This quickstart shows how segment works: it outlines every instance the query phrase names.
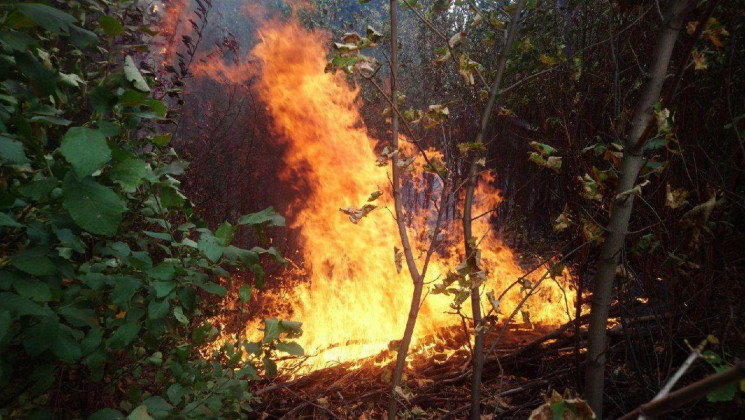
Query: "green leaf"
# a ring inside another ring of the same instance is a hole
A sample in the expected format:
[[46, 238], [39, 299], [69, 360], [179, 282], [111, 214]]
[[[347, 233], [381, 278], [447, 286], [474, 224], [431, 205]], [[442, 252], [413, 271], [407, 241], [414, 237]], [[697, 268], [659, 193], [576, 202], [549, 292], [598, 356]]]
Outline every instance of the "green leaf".
[[15, 55], [17, 69], [28, 78], [33, 87], [40, 96], [53, 94], [55, 90], [57, 80], [56, 73], [45, 67], [30, 51], [26, 51]]
[[171, 405], [161, 397], [157, 396], [149, 398], [143, 402], [143, 405], [147, 406], [148, 412], [157, 418], [167, 418], [172, 410], [173, 410], [173, 406]]
[[[728, 385], [713, 391], [706, 395], [709, 402], [726, 402], [731, 401], [734, 399], [736, 391], [736, 384], [732, 383]], [[715, 365], [717, 360], [715, 358], [713, 364], [711, 360], [706, 359], [714, 368], [717, 373], [725, 371], [731, 367], [724, 364]], [[714, 352], [708, 351], [704, 354], [715, 354]], [[721, 360], [718, 361], [721, 363]]]
[[19, 228], [24, 226], [22, 225], [15, 220], [11, 215], [4, 213], [0, 213], [0, 227], [8, 227]]
[[71, 325], [80, 326], [85, 326], [93, 328], [98, 328], [98, 317], [95, 311], [91, 309], [79, 308], [71, 306], [66, 306], [58, 309], [58, 313], [64, 317]]
[[157, 232], [147, 231], [143, 231], [144, 234], [149, 237], [157, 239], [166, 241], [171, 242], [173, 241], [173, 237], [169, 233]]
[[62, 118], [52, 116], [40, 115], [30, 117], [29, 122], [41, 123], [49, 125], [67, 126], [71, 124], [72, 121]]
[[180, 404], [183, 399], [183, 397], [187, 394], [188, 390], [178, 383], [174, 383], [167, 389], [166, 394], [171, 403], [176, 405]]
[[136, 321], [132, 321], [120, 326], [107, 341], [107, 346], [115, 348], [122, 348], [130, 344], [137, 336], [141, 327], [140, 323]]
[[60, 325], [58, 319], [52, 316], [45, 316], [40, 319], [38, 323], [32, 326], [25, 331], [24, 336], [23, 345], [28, 355], [35, 357], [51, 347], [59, 333]]
[[284, 352], [292, 355], [301, 357], [305, 355], [303, 348], [296, 342], [278, 342], [275, 346], [278, 351]]
[[120, 94], [118, 99], [118, 103], [125, 106], [137, 106], [142, 105], [147, 98], [149, 96], [145, 93], [133, 90], [127, 90]]
[[224, 247], [219, 239], [209, 234], [203, 233], [200, 238], [198, 245], [198, 249], [202, 252], [213, 262], [217, 262], [222, 255]]
[[54, 177], [43, 178], [37, 179], [20, 187], [18, 190], [23, 196], [39, 201], [47, 197], [58, 184], [58, 180]]
[[148, 107], [154, 112], [156, 116], [160, 118], [164, 118], [167, 113], [167, 109], [166, 105], [162, 102], [156, 99], [150, 99], [146, 100], [144, 104]]
[[227, 222], [223, 222], [215, 232], [215, 237], [222, 239], [222, 245], [226, 246], [230, 245], [233, 236], [234, 228], [230, 223], [226, 221]]
[[161, 190], [161, 203], [164, 207], [169, 209], [178, 208], [182, 207], [186, 201], [185, 196], [181, 192], [174, 188], [169, 186], [164, 186]]
[[277, 367], [276, 363], [272, 360], [266, 357], [263, 360], [266, 376], [269, 378], [274, 378], [277, 374]]
[[144, 405], [140, 405], [134, 410], [132, 412], [127, 418], [127, 420], [155, 420], [148, 412], [148, 408]]
[[172, 134], [170, 133], [169, 133], [161, 135], [155, 136], [150, 139], [150, 142], [158, 146], [162, 147], [167, 145], [171, 142]]
[[98, 39], [97, 35], [93, 32], [80, 27], [75, 25], [70, 25], [70, 40], [73, 45], [82, 50], [89, 49], [95, 46]]
[[278, 262], [286, 266], [287, 262], [283, 257], [282, 258], [280, 251], [273, 247], [270, 247], [270, 248], [266, 250], [266, 253], [272, 256]]
[[98, 130], [81, 127], [74, 127], [69, 129], [62, 140], [60, 151], [67, 160], [73, 167], [80, 178], [87, 176], [95, 172], [102, 166], [111, 160], [111, 151], [104, 136]]
[[291, 321], [281, 320], [283, 321], [279, 321], [279, 323], [283, 330], [289, 332], [298, 333], [302, 333], [303, 331], [303, 323], [299, 321]]
[[731, 384], [712, 392], [707, 395], [707, 400], [710, 402], [725, 402], [732, 401], [734, 398], [736, 390], [735, 384]]
[[169, 295], [176, 285], [176, 283], [171, 281], [160, 281], [156, 282], [152, 282], [151, 284], [155, 290], [157, 298], [163, 298]]
[[189, 322], [188, 318], [187, 318], [183, 312], [183, 308], [180, 306], [176, 306], [174, 309], [173, 314], [176, 319], [181, 323], [185, 325], [187, 325]]
[[23, 164], [29, 162], [24, 150], [23, 144], [21, 142], [5, 136], [0, 135], [0, 161], [9, 164]]
[[112, 37], [120, 34], [124, 32], [124, 28], [121, 22], [115, 18], [107, 15], [102, 15], [99, 19], [99, 24], [107, 36]]
[[48, 284], [35, 278], [20, 278], [16, 277], [13, 282], [13, 285], [19, 295], [38, 302], [47, 302], [53, 299], [50, 288]]
[[223, 249], [223, 255], [231, 261], [235, 261], [239, 259], [247, 266], [251, 266], [258, 263], [259, 259], [257, 252], [236, 247], [231, 245]]
[[83, 354], [87, 355], [91, 353], [99, 346], [102, 341], [103, 335], [103, 329], [99, 328], [92, 328], [88, 334], [81, 342], [81, 349]]
[[153, 173], [158, 177], [165, 175], [184, 175], [185, 171], [189, 165], [186, 161], [178, 160], [157, 168]]
[[104, 114], [110, 112], [117, 103], [118, 99], [114, 93], [110, 90], [102, 86], [95, 86], [90, 92], [88, 98], [92, 108], [99, 113]]
[[557, 150], [549, 145], [543, 143], [535, 142], [537, 141], [532, 141], [528, 144], [532, 147], [537, 151], [543, 156], [549, 156], [557, 152]]
[[[59, 74], [60, 82], [68, 86], [75, 87], [79, 87], [86, 84], [86, 83], [78, 74], [72, 73], [69, 74], [60, 72]], [[71, 121], [59, 118], [52, 118], [45, 121], [55, 125], [70, 125]], [[31, 121], [36, 121], [35, 116]]]
[[271, 206], [262, 211], [247, 215], [241, 216], [237, 224], [244, 225], [258, 225], [263, 223], [268, 222], [273, 226], [285, 226], [285, 218], [278, 214]]
[[35, 248], [20, 252], [12, 257], [10, 262], [12, 266], [26, 273], [38, 276], [44, 276], [51, 275], [57, 272], [55, 264], [44, 254], [44, 250], [40, 248]]
[[22, 3], [15, 5], [17, 9], [32, 21], [45, 29], [57, 34], [68, 34], [71, 25], [77, 23], [77, 20], [69, 14], [55, 8], [43, 4], [35, 3]]
[[141, 74], [134, 61], [132, 56], [126, 56], [123, 68], [124, 74], [127, 80], [132, 83], [133, 87], [142, 92], [149, 92], [150, 89], [145, 80]]
[[88, 178], [78, 181], [73, 174], [68, 173], [63, 183], [63, 207], [67, 210], [74, 221], [82, 228], [91, 233], [105, 235], [114, 235], [117, 231], [122, 218], [122, 214], [127, 210], [125, 203], [114, 191]]
[[120, 276], [116, 280], [116, 282], [111, 294], [112, 303], [119, 307], [123, 308], [128, 306], [131, 299], [142, 284], [137, 278], [130, 276]]
[[252, 289], [250, 285], [246, 284], [245, 284], [240, 287], [238, 295], [241, 301], [245, 303], [249, 301], [251, 297]]
[[247, 377], [254, 380], [258, 380], [259, 378], [258, 374], [254, 365], [250, 362], [244, 362], [244, 363], [240, 370], [235, 373], [236, 379], [243, 379]]
[[32, 315], [39, 316], [45, 316], [49, 314], [49, 308], [44, 308], [28, 299], [20, 296], [14, 293], [0, 293], [0, 308], [9, 311], [12, 315], [14, 312], [16, 316]]
[[82, 351], [80, 345], [72, 334], [70, 330], [64, 327], [57, 336], [52, 345], [51, 348], [52, 353], [60, 359], [69, 363], [73, 363], [82, 357]]
[[165, 281], [171, 280], [175, 274], [175, 269], [173, 264], [169, 262], [164, 262], [151, 269], [147, 270], [147, 274], [151, 277], [158, 280]]
[[106, 352], [102, 349], [98, 349], [89, 355], [85, 358], [84, 363], [88, 366], [92, 379], [97, 382], [103, 379], [104, 371], [104, 366], [107, 360], [107, 356]]
[[224, 287], [213, 282], [205, 282], [198, 284], [198, 286], [209, 293], [220, 296], [224, 296], [227, 294], [227, 290]]
[[30, 49], [30, 47], [36, 45], [38, 41], [26, 33], [17, 31], [0, 31], [0, 42], [4, 50], [10, 53], [15, 52], [22, 52]]
[[264, 320], [265, 327], [264, 330], [264, 336], [263, 343], [269, 343], [273, 341], [278, 339], [280, 335], [280, 328], [279, 321], [275, 318], [268, 318]]
[[163, 356], [162, 352], [158, 351], [156, 351], [147, 359], [149, 363], [150, 363], [156, 366], [160, 366], [163, 362]]
[[164, 317], [169, 313], [170, 305], [169, 301], [167, 299], [159, 302], [155, 300], [150, 301], [148, 308], [148, 315], [149, 319], [153, 320], [160, 319]]
[[244, 342], [243, 346], [246, 351], [250, 354], [253, 354], [257, 356], [261, 355], [262, 351], [263, 351], [261, 342]]
[[643, 149], [646, 150], [654, 150], [659, 149], [663, 147], [667, 144], [667, 140], [664, 136], [662, 137], [657, 137], [650, 140], [646, 143], [645, 144]]
[[142, 160], [130, 158], [123, 161], [114, 166], [110, 172], [109, 175], [112, 181], [120, 185], [125, 192], [134, 192], [148, 175], [148, 164]]

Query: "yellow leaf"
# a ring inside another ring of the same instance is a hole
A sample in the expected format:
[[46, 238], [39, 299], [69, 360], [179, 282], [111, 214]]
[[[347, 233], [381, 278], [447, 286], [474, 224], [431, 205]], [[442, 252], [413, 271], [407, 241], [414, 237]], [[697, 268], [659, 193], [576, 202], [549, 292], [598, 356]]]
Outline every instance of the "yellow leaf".
[[719, 342], [718, 338], [710, 334], [710, 335], [707, 336], [707, 341], [712, 344], [719, 344]]
[[686, 26], [686, 33], [687, 31], [688, 35], [692, 35], [694, 34], [696, 30], [698, 25], [698, 21], [690, 21]]
[[541, 54], [539, 58], [540, 62], [544, 64], [549, 66], [557, 64], [560, 61], [556, 58], [550, 56], [546, 54]]
[[708, 66], [705, 54], [703, 52], [699, 52], [695, 50], [694, 49], [691, 53], [694, 63], [695, 67], [695, 70], [704, 70], [708, 68]]
[[688, 195], [687, 191], [681, 189], [677, 189], [673, 190], [668, 182], [666, 186], [666, 200], [665, 205], [670, 208], [674, 209], [678, 208], [687, 203], [686, 199]]
[[466, 39], [466, 33], [464, 32], [458, 32], [449, 39], [448, 43], [451, 48], [452, 48], [459, 44], [465, 39]]

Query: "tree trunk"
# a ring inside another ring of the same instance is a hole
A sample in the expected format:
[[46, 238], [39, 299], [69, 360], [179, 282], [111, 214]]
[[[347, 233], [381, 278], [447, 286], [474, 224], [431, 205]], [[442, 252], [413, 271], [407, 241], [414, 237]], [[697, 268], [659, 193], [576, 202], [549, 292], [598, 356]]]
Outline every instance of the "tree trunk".
[[[403, 337], [400, 343], [397, 355], [397, 361], [392, 380], [392, 390], [389, 403], [388, 418], [394, 420], [397, 409], [396, 393], [395, 389], [399, 386], [417, 318], [423, 289], [423, 276], [419, 273], [414, 260], [405, 224], [401, 194], [401, 169], [398, 165], [398, 154], [394, 154], [392, 161], [392, 176], [394, 203], [396, 220], [408, 269], [414, 285], [414, 289], [409, 313]], [[390, 53], [391, 73], [390, 78], [392, 107], [396, 106], [397, 74], [398, 59], [397, 30], [397, 0], [390, 0], [390, 14], [391, 30]], [[398, 114], [394, 112], [392, 116], [392, 133], [390, 142], [393, 150], [398, 150], [398, 131], [399, 127]]]
[[585, 390], [588, 403], [598, 416], [602, 418], [606, 333], [608, 313], [612, 298], [615, 274], [624, 245], [633, 205], [634, 194], [621, 194], [629, 191], [633, 188], [642, 165], [642, 153], [653, 119], [653, 107], [658, 100], [664, 83], [672, 52], [682, 25], [685, 12], [690, 0], [671, 0], [666, 11], [662, 29], [652, 55], [648, 78], [641, 90], [641, 96], [635, 108], [630, 128], [624, 142], [624, 149], [617, 188], [607, 229], [608, 234], [601, 252], [598, 271], [593, 292], [588, 341], [587, 367], [585, 381]]
[[[471, 301], [474, 326], [473, 365], [473, 370], [471, 390], [471, 420], [480, 420], [480, 389], [482, 378], [484, 339], [480, 299], [480, 287], [474, 287], [471, 292]], [[513, 15], [505, 43], [498, 61], [496, 77], [491, 89], [490, 96], [483, 114], [480, 129], [476, 139], [476, 143], [482, 143], [492, 114], [498, 99], [501, 83], [509, 54], [517, 32], [520, 15], [526, 0], [519, 0]], [[477, 266], [476, 251], [473, 246], [472, 219], [472, 209], [473, 199], [478, 173], [478, 167], [477, 158], [472, 158], [464, 202], [463, 220], [465, 249], [466, 255], [471, 272], [475, 272], [479, 270]]]

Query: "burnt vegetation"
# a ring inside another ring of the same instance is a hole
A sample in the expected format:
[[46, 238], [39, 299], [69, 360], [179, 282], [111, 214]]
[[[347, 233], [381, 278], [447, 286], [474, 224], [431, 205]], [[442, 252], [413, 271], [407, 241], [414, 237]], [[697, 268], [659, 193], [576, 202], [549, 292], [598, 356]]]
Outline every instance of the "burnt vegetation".
[[309, 1], [163, 0], [61, 2], [8, 2], [0, 8], [0, 418], [164, 419], [168, 418], [345, 419], [742, 418], [745, 414], [745, 281], [745, 101], [745, 5], [740, 1], [490, 1], [473, 0]]

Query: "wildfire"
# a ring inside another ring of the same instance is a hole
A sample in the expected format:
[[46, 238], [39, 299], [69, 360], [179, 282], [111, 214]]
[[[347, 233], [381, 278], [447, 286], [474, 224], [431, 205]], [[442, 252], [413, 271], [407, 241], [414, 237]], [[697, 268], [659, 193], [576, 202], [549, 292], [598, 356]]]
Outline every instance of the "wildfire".
[[190, 32], [187, 18], [192, 9], [190, 1], [172, 0], [166, 0], [153, 5], [152, 12], [159, 15], [157, 28], [158, 27], [159, 34], [164, 40], [164, 44], [161, 51], [163, 62], [168, 63], [172, 62], [176, 52], [181, 42], [181, 37]]
[[[400, 244], [392, 214], [384, 209], [374, 211], [353, 225], [339, 208], [360, 208], [376, 190], [385, 193], [374, 204], [392, 207], [388, 167], [376, 167], [375, 139], [369, 137], [358, 110], [358, 90], [351, 88], [342, 76], [324, 73], [326, 35], [306, 30], [293, 23], [273, 23], [265, 25], [261, 31], [263, 41], [252, 52], [261, 62], [260, 95], [273, 119], [277, 138], [286, 148], [281, 178], [293, 184], [296, 198], [288, 215], [293, 227], [301, 232], [302, 242], [299, 246], [304, 260], [306, 276], [292, 292], [293, 318], [303, 321], [305, 334], [299, 340], [308, 354], [313, 354], [308, 369], [370, 356], [386, 348], [391, 340], [401, 336], [408, 311], [413, 285], [405, 268], [398, 274], [394, 262], [394, 248]], [[474, 220], [474, 232], [480, 240], [481, 264], [488, 277], [485, 289], [499, 294], [510, 284], [523, 275], [514, 253], [491, 232], [488, 215]], [[535, 295], [527, 301], [523, 317], [533, 322], [555, 324], [568, 320], [568, 308], [573, 305], [574, 291], [568, 288], [568, 274], [565, 270], [560, 276], [543, 282]], [[414, 339], [434, 335], [442, 328], [460, 324], [460, 317], [452, 314], [452, 296], [429, 294], [421, 309]], [[460, 220], [447, 221], [441, 248], [434, 258], [425, 281], [432, 282], [442, 278], [463, 260]], [[487, 173], [479, 182], [475, 215], [493, 210], [501, 199], [493, 186], [494, 173]], [[428, 228], [426, 209], [410, 209], [413, 220], [409, 231], [416, 249], [425, 248], [429, 236], [420, 231]], [[524, 295], [526, 288], [514, 287], [501, 301], [500, 310], [503, 316], [510, 314]], [[526, 278], [534, 283], [544, 272], [537, 272]], [[413, 185], [421, 186], [434, 180], [420, 180]], [[422, 176], [414, 169], [411, 176]]]

